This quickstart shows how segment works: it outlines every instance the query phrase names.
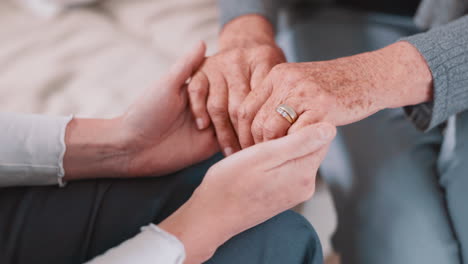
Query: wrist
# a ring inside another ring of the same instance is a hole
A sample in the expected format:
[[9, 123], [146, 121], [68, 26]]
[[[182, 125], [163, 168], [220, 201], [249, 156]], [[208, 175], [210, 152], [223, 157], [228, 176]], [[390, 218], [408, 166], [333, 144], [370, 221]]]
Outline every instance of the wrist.
[[125, 140], [119, 134], [119, 119], [84, 119], [74, 118], [67, 126], [65, 138], [66, 150], [63, 161], [65, 172], [65, 181], [82, 179], [113, 177], [126, 177], [127, 173], [128, 155]]
[[178, 238], [184, 246], [186, 254], [186, 264], [191, 263], [201, 263], [206, 261], [213, 256], [218, 247], [223, 244], [231, 237], [223, 226], [222, 222], [217, 220], [216, 215], [209, 212], [207, 207], [201, 206], [197, 203], [193, 197], [197, 195], [195, 192], [191, 199], [170, 216], [158, 225], [162, 229]]
[[245, 48], [260, 45], [275, 45], [275, 34], [273, 26], [267, 19], [260, 15], [251, 14], [253, 15], [246, 15], [236, 18], [225, 25], [221, 32], [219, 40], [219, 45], [221, 50], [236, 47], [243, 47]]
[[407, 42], [400, 41], [372, 53], [376, 57], [382, 62], [374, 68], [379, 69], [381, 83], [376, 87], [380, 88], [380, 97], [382, 101], [382, 108], [395, 108], [427, 102], [432, 100], [433, 81], [431, 72], [424, 58], [414, 46]]

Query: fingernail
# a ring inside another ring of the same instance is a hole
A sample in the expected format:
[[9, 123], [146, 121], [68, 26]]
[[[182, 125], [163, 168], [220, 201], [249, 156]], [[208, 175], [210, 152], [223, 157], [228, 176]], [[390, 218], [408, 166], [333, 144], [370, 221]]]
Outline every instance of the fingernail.
[[224, 149], [225, 156], [229, 156], [233, 154], [233, 149], [229, 147], [228, 147]]
[[200, 130], [204, 129], [204, 123], [202, 118], [197, 118], [196, 121], [197, 128]]
[[331, 139], [329, 138], [333, 137], [334, 132], [335, 128], [332, 125], [323, 123], [321, 124], [319, 124], [317, 128], [320, 138], [321, 139], [325, 141]]

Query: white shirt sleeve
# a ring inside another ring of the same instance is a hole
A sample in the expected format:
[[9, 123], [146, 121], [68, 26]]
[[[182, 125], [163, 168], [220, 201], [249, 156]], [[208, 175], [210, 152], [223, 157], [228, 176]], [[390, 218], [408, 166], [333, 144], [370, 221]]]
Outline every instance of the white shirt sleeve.
[[48, 117], [39, 115], [23, 114], [0, 113], [0, 187], [30, 185], [47, 185], [62, 184], [62, 179], [64, 175], [63, 162], [63, 157], [65, 153], [65, 134], [66, 126], [73, 117]]
[[166, 264], [182, 264], [185, 259], [185, 253], [183, 244], [175, 237], [161, 229], [155, 225], [152, 224], [142, 228], [141, 233], [104, 253], [103, 255], [99, 256], [88, 262], [85, 264], [153, 264], [157, 263]]
[[[50, 117], [35, 115], [0, 113], [0, 187], [27, 185], [51, 185], [60, 183], [64, 175], [63, 158], [66, 149], [65, 142], [65, 133], [67, 125], [73, 117]], [[148, 263], [182, 264], [185, 258], [185, 252], [183, 244], [175, 237], [152, 224], [147, 227], [143, 227], [141, 233], [118, 246], [109, 250], [104, 254], [90, 261], [89, 264], [144, 264]]]

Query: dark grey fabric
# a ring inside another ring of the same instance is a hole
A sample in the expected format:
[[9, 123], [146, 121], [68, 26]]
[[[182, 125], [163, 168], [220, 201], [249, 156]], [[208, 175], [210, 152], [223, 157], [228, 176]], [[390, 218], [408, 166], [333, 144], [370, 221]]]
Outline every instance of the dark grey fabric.
[[337, 6], [364, 11], [368, 11], [381, 12], [391, 14], [414, 16], [421, 0], [386, 0], [382, 1], [364, 0], [238, 0], [234, 1], [230, 0], [218, 0], [220, 12], [220, 20], [221, 26], [223, 26], [232, 20], [240, 16], [250, 14], [256, 14], [261, 15], [268, 19], [273, 25], [276, 25], [278, 13], [281, 7], [302, 6], [313, 6], [317, 8], [331, 6]]
[[[451, 222], [451, 226], [458, 242], [461, 263], [468, 263], [468, 207], [465, 205], [468, 200], [468, 164], [467, 160], [468, 154], [468, 112], [466, 111], [457, 116], [454, 120], [453, 130], [450, 131], [451, 127], [449, 122], [448, 129], [444, 131], [444, 139], [439, 158], [437, 163], [438, 181], [441, 192], [444, 196], [446, 204], [447, 213]], [[452, 136], [455, 140], [450, 140]]]
[[[200, 183], [208, 168], [222, 157], [218, 156], [174, 174], [163, 177], [140, 179], [127, 179], [123, 180], [113, 179], [73, 182], [64, 188], [52, 187], [21, 187], [0, 189], [0, 263], [5, 264], [65, 264], [82, 263], [136, 235], [141, 227], [151, 223], [159, 223], [185, 202]], [[313, 229], [303, 217], [291, 212], [285, 212], [259, 226], [245, 232], [232, 239], [220, 248], [214, 257], [207, 263], [322, 263], [322, 255], [319, 241]]]
[[230, 0], [218, 0], [220, 8], [220, 22], [222, 26], [239, 16], [250, 14], [256, 14], [261, 15], [268, 19], [273, 25], [276, 25], [279, 5], [278, 0], [238, 0], [234, 1]]

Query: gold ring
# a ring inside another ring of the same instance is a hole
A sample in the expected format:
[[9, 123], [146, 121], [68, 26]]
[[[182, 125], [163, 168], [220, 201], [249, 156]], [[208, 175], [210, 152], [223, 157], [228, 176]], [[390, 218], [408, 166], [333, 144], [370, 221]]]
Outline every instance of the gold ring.
[[276, 109], [276, 113], [277, 112], [283, 117], [291, 124], [292, 124], [296, 121], [298, 117], [295, 111], [289, 106], [284, 104], [280, 104]]

